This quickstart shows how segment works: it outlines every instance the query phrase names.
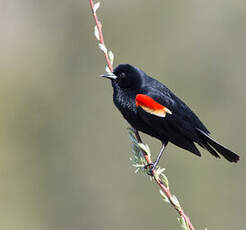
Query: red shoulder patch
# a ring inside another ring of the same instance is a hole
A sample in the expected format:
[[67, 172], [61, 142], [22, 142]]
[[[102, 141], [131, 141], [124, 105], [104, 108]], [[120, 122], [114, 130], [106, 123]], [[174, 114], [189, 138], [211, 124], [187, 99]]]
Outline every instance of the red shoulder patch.
[[166, 115], [166, 113], [172, 114], [172, 113], [169, 109], [155, 101], [155, 100], [148, 96], [143, 94], [137, 94], [136, 99], [136, 106], [139, 107], [139, 106], [144, 110], [147, 112], [160, 117], [165, 117]]
[[144, 106], [154, 110], [160, 110], [165, 108], [164, 106], [158, 103], [150, 97], [146, 95], [142, 94], [137, 94], [136, 99], [136, 105], [139, 106]]

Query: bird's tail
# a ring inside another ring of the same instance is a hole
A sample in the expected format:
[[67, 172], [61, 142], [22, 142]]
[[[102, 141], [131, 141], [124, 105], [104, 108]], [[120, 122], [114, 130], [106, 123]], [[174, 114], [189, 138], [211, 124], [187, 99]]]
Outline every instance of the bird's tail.
[[219, 158], [220, 157], [218, 154], [218, 153], [220, 154], [226, 159], [231, 162], [235, 162], [236, 163], [239, 159], [240, 157], [236, 154], [222, 145], [217, 142], [206, 133], [203, 131], [197, 128], [198, 134], [201, 140], [201, 144], [200, 142], [199, 144], [210, 152], [214, 156]]

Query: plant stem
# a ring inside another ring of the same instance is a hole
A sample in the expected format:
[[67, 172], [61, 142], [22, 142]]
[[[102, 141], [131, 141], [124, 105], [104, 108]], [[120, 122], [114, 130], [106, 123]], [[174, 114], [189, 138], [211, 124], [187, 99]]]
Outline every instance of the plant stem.
[[[100, 45], [101, 43], [104, 47], [105, 46], [104, 39], [102, 31], [102, 25], [100, 21], [99, 21], [95, 10], [94, 9], [94, 4], [93, 0], [89, 0], [90, 5], [92, 12], [97, 28], [99, 32], [99, 39]], [[108, 52], [104, 52], [104, 57], [105, 55], [106, 62], [111, 72], [113, 72], [113, 68], [109, 58]]]
[[[164, 185], [160, 179], [159, 180], [157, 176], [155, 176], [156, 172], [156, 170], [152, 170], [152, 174], [155, 181], [163, 192], [164, 192], [167, 197], [169, 201], [176, 210], [180, 216], [184, 218], [185, 222], [187, 223], [190, 230], [195, 230], [195, 229], [192, 224], [188, 216], [186, 215], [181, 207], [177, 207], [177, 205], [175, 205], [172, 198], [173, 196], [170, 191], [169, 188]], [[142, 150], [144, 157], [147, 163], [147, 165], [153, 165], [153, 163], [148, 154], [146, 153]], [[139, 143], [143, 143], [140, 136], [138, 131], [134, 129], [136, 138], [137, 139]]]

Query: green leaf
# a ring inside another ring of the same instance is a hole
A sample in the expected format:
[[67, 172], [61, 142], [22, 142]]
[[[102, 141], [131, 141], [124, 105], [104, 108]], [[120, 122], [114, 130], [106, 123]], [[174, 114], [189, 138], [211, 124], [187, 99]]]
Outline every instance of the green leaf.
[[187, 223], [186, 222], [183, 216], [177, 218], [181, 226], [184, 230], [190, 230]]
[[98, 41], [100, 40], [99, 31], [96, 25], [94, 28], [94, 34]]
[[148, 155], [150, 155], [150, 151], [149, 147], [145, 144], [142, 143], [138, 143], [138, 146]]
[[138, 145], [138, 143], [136, 138], [134, 134], [130, 131], [129, 130], [128, 134], [131, 141], [136, 145]]
[[163, 184], [165, 184], [167, 188], [169, 188], [169, 184], [168, 179], [165, 174], [161, 173], [160, 179]]
[[105, 69], [107, 73], [111, 73], [111, 71], [107, 65], [106, 65]]
[[105, 53], [107, 53], [107, 49], [105, 45], [101, 43], [98, 44], [98, 45], [101, 50]]
[[108, 54], [110, 61], [111, 65], [113, 65], [114, 57], [114, 55], [112, 51], [110, 50], [108, 53]]
[[162, 197], [165, 202], [170, 203], [169, 199], [168, 198], [164, 192], [160, 189], [159, 191]]
[[176, 196], [174, 195], [173, 194], [171, 199], [175, 206], [179, 209], [181, 208], [180, 205], [180, 204]]
[[100, 6], [100, 2], [96, 2], [98, 3], [95, 3], [93, 9], [94, 13], [96, 13], [96, 12]]

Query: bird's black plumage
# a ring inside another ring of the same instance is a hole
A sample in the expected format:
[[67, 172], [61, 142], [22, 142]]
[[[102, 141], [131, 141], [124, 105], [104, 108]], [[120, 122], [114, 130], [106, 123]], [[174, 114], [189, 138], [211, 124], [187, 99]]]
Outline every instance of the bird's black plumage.
[[160, 140], [161, 142], [166, 144], [170, 142], [199, 156], [201, 155], [195, 144], [196, 143], [210, 152], [214, 156], [219, 158], [221, 153], [229, 162], [236, 162], [239, 160], [239, 156], [220, 144], [210, 137], [208, 130], [191, 109], [180, 99], [165, 86], [161, 83], [148, 75], [138, 68], [127, 64], [121, 64], [114, 69], [113, 74], [105, 75], [103, 76], [111, 79], [114, 93], [113, 94], [114, 103], [120, 111], [125, 119], [129, 122], [132, 127], [139, 131], [143, 132]]

